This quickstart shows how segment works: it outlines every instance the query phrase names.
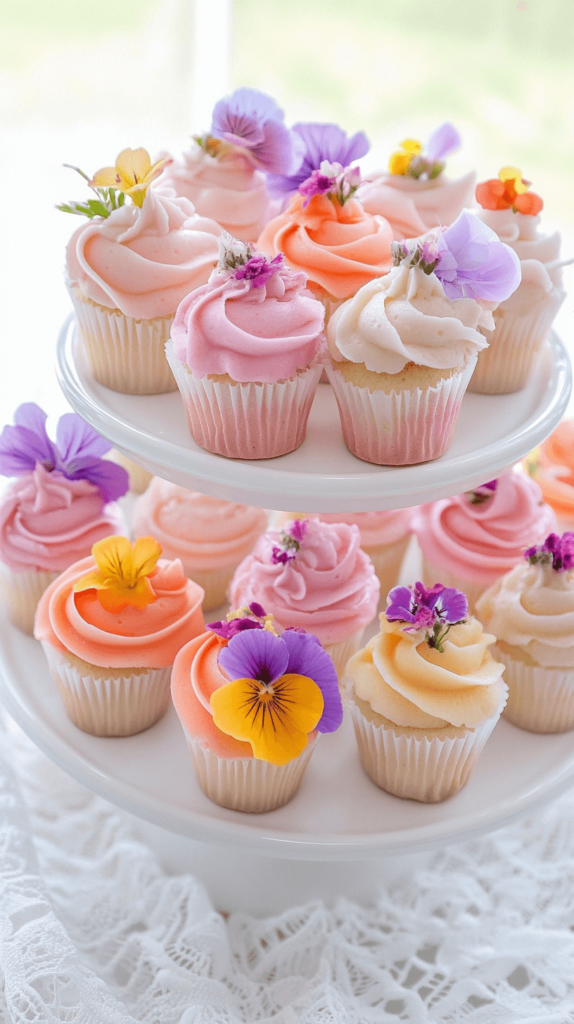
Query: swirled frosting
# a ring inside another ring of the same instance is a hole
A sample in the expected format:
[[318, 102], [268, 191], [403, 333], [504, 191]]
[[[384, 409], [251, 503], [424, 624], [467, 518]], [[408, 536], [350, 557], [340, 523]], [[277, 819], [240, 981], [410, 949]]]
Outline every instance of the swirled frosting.
[[309, 519], [307, 532], [295, 559], [287, 564], [273, 564], [272, 549], [280, 543], [280, 532], [271, 530], [262, 535], [251, 555], [247, 556], [237, 569], [230, 587], [230, 599], [233, 608], [258, 601], [282, 629], [289, 627], [301, 627], [316, 635], [322, 644], [344, 640], [369, 623], [375, 615], [379, 596], [380, 585], [371, 562], [360, 546], [360, 535], [358, 527], [344, 523], [327, 523]]
[[239, 383], [251, 382], [272, 383], [292, 377], [312, 362], [323, 344], [324, 306], [307, 291], [305, 274], [295, 274], [285, 267], [273, 274], [262, 287], [251, 287], [250, 282], [215, 271], [206, 285], [187, 295], [178, 308], [171, 331], [175, 356], [199, 378], [209, 374], [226, 374]]
[[333, 359], [365, 364], [370, 371], [394, 374], [401, 372], [408, 362], [439, 369], [462, 366], [469, 356], [486, 347], [487, 342], [476, 326], [484, 322], [484, 311], [475, 300], [468, 298], [451, 300], [446, 297], [441, 283], [435, 274], [426, 275], [420, 268], [400, 265], [392, 268], [386, 276], [367, 283], [355, 295], [336, 310], [330, 319], [327, 330], [328, 345]]
[[523, 656], [544, 667], [574, 667], [574, 571], [556, 573], [550, 566], [539, 564], [532, 565], [524, 561], [485, 592], [477, 602], [477, 614], [487, 629], [494, 631], [498, 640], [520, 649]]
[[185, 576], [180, 560], [160, 559], [149, 578], [157, 599], [142, 609], [129, 605], [117, 613], [107, 612], [100, 603], [95, 589], [74, 593], [73, 585], [97, 565], [91, 556], [75, 563], [53, 582], [43, 594], [37, 609], [34, 636], [41, 641], [46, 641], [61, 651], [68, 651], [91, 664], [103, 667], [161, 667], [171, 665], [178, 651], [190, 640], [202, 633], [205, 629], [201, 608], [204, 590]]
[[176, 198], [171, 190], [148, 189], [143, 206], [127, 205], [113, 211], [107, 219], [97, 218], [82, 226], [74, 233], [67, 246], [67, 269], [71, 287], [77, 286], [87, 298], [106, 307], [119, 309], [124, 315], [138, 319], [151, 319], [174, 314], [179, 302], [193, 289], [206, 282], [218, 258], [218, 237], [222, 230], [215, 221], [196, 215], [192, 204], [186, 199]]
[[222, 500], [193, 491], [154, 477], [148, 489], [136, 502], [133, 515], [133, 537], [152, 535], [161, 545], [166, 558], [180, 558], [186, 572], [207, 571], [237, 565], [253, 548], [257, 539], [267, 527], [267, 515], [262, 509]]
[[[411, 531], [413, 508], [406, 508], [384, 511], [349, 513], [331, 513], [309, 514], [308, 518], [319, 519], [324, 522], [333, 523], [345, 523], [358, 526], [360, 532], [361, 546], [366, 551], [380, 546], [393, 544], [402, 539]], [[301, 513], [284, 513], [285, 520], [305, 518], [307, 514]]]
[[59, 471], [48, 471], [38, 462], [34, 471], [11, 481], [0, 500], [0, 560], [14, 571], [30, 570], [60, 572], [90, 552], [94, 543], [112, 534], [122, 534], [125, 530], [124, 516], [116, 502], [106, 504], [98, 488], [86, 480], [70, 480]]
[[303, 196], [297, 195], [292, 198], [286, 211], [268, 222], [258, 240], [257, 247], [273, 257], [280, 252], [284, 253], [287, 263], [296, 271], [303, 271], [309, 276], [309, 281], [337, 299], [348, 298], [367, 282], [385, 273], [391, 265], [390, 246], [393, 238], [390, 226], [384, 218], [367, 213], [357, 200], [351, 199], [341, 205], [323, 195], [314, 195], [305, 207]]
[[421, 631], [405, 632], [403, 622], [390, 622], [381, 614], [381, 631], [366, 647], [351, 658], [345, 672], [351, 681], [355, 695], [370, 706], [372, 710], [399, 726], [410, 728], [474, 727], [495, 714], [505, 696], [506, 686], [502, 681], [503, 665], [494, 660], [488, 649], [495, 641], [495, 636], [484, 632], [480, 622], [472, 616], [465, 622], [452, 627], [443, 645], [443, 653], [429, 646]]
[[406, 175], [393, 175], [386, 172], [371, 174], [359, 188], [358, 195], [367, 212], [385, 217], [391, 226], [395, 240], [416, 237], [440, 226], [446, 227], [453, 223], [464, 208], [472, 205], [477, 174], [472, 171], [459, 179], [453, 180], [442, 174], [431, 180], [422, 180]]
[[536, 259], [543, 263], [547, 263], [559, 259], [561, 240], [560, 233], [545, 234], [540, 231], [541, 214], [534, 216], [513, 211], [510, 206], [508, 209], [496, 210], [479, 209], [477, 216], [485, 223], [494, 230], [501, 240], [509, 245], [514, 249], [521, 260]]
[[567, 420], [562, 422], [549, 438], [542, 444], [538, 457], [538, 462], [534, 471], [536, 481], [540, 487], [544, 498], [554, 509], [558, 517], [571, 521], [574, 516], [574, 420]]
[[556, 528], [556, 517], [549, 505], [545, 503], [538, 485], [525, 475], [509, 472], [498, 477], [496, 489], [483, 503], [472, 504], [467, 494], [461, 494], [420, 507], [415, 517], [414, 528], [422, 551], [431, 563], [470, 580], [488, 586], [522, 559], [525, 548], [541, 541]]
[[234, 236], [249, 241], [255, 241], [274, 211], [264, 175], [244, 153], [231, 150], [218, 157], [213, 156], [195, 142], [190, 151], [185, 153], [180, 161], [172, 161], [158, 180], [159, 186], [166, 186], [174, 189], [176, 195], [190, 201], [201, 216], [213, 219]]

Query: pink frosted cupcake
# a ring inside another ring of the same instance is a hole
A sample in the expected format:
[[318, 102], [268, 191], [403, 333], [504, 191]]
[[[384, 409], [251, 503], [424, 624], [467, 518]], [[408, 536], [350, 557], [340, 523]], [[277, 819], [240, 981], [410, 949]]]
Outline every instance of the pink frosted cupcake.
[[260, 538], [253, 552], [238, 567], [230, 588], [231, 607], [249, 605], [253, 600], [261, 601], [272, 616], [279, 629], [302, 628], [315, 635], [332, 658], [339, 674], [343, 672], [347, 660], [360, 646], [364, 630], [375, 616], [379, 597], [380, 587], [371, 561], [361, 549], [359, 527], [342, 523], [327, 523], [317, 520], [298, 520], [282, 531], [269, 530]]
[[56, 443], [46, 433], [46, 414], [32, 402], [18, 407], [14, 415], [15, 426], [5, 426], [0, 437], [0, 474], [13, 478], [0, 499], [0, 588], [4, 605], [11, 621], [26, 633], [32, 634], [36, 606], [43, 591], [64, 570], [74, 562], [90, 553], [93, 543], [113, 532], [125, 531], [124, 517], [115, 499], [125, 494], [128, 488], [128, 478], [125, 470], [100, 457], [112, 447], [75, 413], [63, 415], [58, 422]]
[[445, 159], [461, 145], [459, 133], [450, 123], [443, 123], [430, 137], [425, 148], [418, 140], [406, 139], [390, 159], [388, 172], [370, 174], [359, 190], [358, 196], [368, 213], [384, 216], [392, 226], [395, 239], [414, 238], [436, 228], [448, 226], [454, 222], [464, 208], [472, 205], [476, 174], [473, 170], [455, 181], [445, 176]]
[[167, 558], [181, 558], [185, 574], [205, 590], [203, 606], [205, 611], [220, 607], [225, 601], [228, 587], [237, 566], [252, 550], [258, 538], [267, 529], [267, 513], [262, 509], [222, 500], [192, 491], [155, 477], [144, 495], [136, 502], [133, 515], [133, 536], [153, 535], [159, 542]]
[[[113, 390], [131, 394], [157, 394], [176, 390], [176, 385], [166, 360], [164, 350], [177, 306], [188, 292], [206, 282], [217, 259], [220, 226], [214, 221], [198, 216], [189, 200], [176, 198], [172, 190], [148, 189], [149, 184], [161, 171], [164, 161], [151, 165], [147, 151], [126, 149], [117, 157], [116, 167], [99, 170], [91, 182], [97, 198], [84, 203], [63, 204], [59, 209], [89, 217], [91, 222], [75, 231], [67, 247], [67, 269], [68, 285], [78, 320], [81, 341], [95, 379]], [[125, 204], [126, 194], [133, 201]]]
[[574, 526], [574, 420], [564, 420], [546, 441], [526, 458], [523, 463], [525, 469], [539, 485], [544, 499], [556, 512], [559, 530], [572, 530]]
[[537, 483], [522, 474], [509, 472], [471, 492], [440, 500], [419, 508], [413, 525], [423, 554], [423, 580], [428, 587], [434, 581], [465, 591], [471, 612], [482, 593], [515, 565], [522, 562], [524, 547], [543, 540], [556, 526], [556, 518], [552, 509], [544, 501]]
[[414, 464], [438, 458], [448, 449], [464, 395], [476, 365], [477, 354], [487, 344], [478, 327], [493, 321], [486, 309], [511, 293], [521, 279], [517, 255], [474, 216], [465, 211], [452, 226], [437, 235], [411, 245], [393, 242], [394, 266], [388, 275], [368, 283], [334, 313], [326, 331], [332, 362], [326, 369], [337, 399], [346, 447], [359, 458], [380, 465]]
[[189, 294], [178, 308], [166, 352], [183, 399], [190, 432], [197, 444], [209, 451], [232, 458], [267, 459], [298, 449], [304, 440], [309, 413], [322, 370], [324, 308], [307, 290], [305, 274], [294, 274], [284, 266], [282, 255], [270, 261], [249, 246], [226, 235], [220, 241], [220, 260], [207, 285]]

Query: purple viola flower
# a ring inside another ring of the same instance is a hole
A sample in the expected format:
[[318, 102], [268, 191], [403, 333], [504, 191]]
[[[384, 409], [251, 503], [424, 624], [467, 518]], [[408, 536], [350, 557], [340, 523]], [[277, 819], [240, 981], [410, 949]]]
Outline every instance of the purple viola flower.
[[477, 300], [500, 302], [509, 297], [520, 284], [521, 276], [520, 260], [512, 248], [501, 241], [493, 230], [467, 210], [463, 210], [455, 222], [438, 235], [439, 262], [434, 272], [441, 282], [446, 296], [450, 299], [465, 297]]
[[248, 88], [239, 88], [230, 96], [222, 99], [216, 103], [212, 116], [211, 135], [248, 150], [251, 156], [265, 171], [280, 175], [288, 175], [295, 172], [303, 157], [304, 149], [300, 136], [285, 126], [283, 112], [272, 98], [264, 93]]
[[531, 547], [526, 550], [524, 557], [532, 564], [541, 564], [552, 565], [552, 569], [559, 573], [569, 571], [574, 568], [574, 532], [566, 531], [561, 536], [555, 533], [548, 535], [543, 544]]
[[265, 621], [258, 620], [267, 620], [271, 618], [258, 602], [251, 602], [249, 606], [243, 607], [234, 612], [230, 612], [227, 619], [213, 622], [205, 627], [223, 638], [228, 640], [237, 634], [246, 630], [259, 629], [265, 629]]
[[448, 122], [445, 122], [436, 129], [431, 135], [426, 145], [424, 154], [429, 163], [440, 162], [444, 161], [448, 155], [461, 146], [461, 138], [456, 128]]
[[234, 273], [234, 277], [239, 280], [248, 280], [252, 287], [258, 288], [262, 287], [268, 282], [271, 277], [283, 267], [284, 255], [280, 253], [270, 261], [263, 253], [257, 253], [245, 263], [237, 268]]
[[468, 610], [467, 597], [461, 592], [438, 583], [428, 589], [419, 581], [411, 587], [401, 586], [393, 588], [388, 595], [388, 604], [385, 614], [389, 621], [402, 621], [408, 623], [403, 631], [408, 632], [424, 629], [426, 633], [425, 637], [429, 646], [443, 653], [443, 643], [451, 627], [465, 620]]
[[267, 175], [268, 188], [273, 195], [281, 197], [289, 195], [297, 191], [299, 187], [311, 177], [314, 171], [319, 171], [324, 160], [331, 164], [338, 163], [344, 168], [362, 157], [369, 151], [370, 143], [364, 132], [358, 132], [350, 138], [337, 124], [325, 123], [298, 123], [293, 126], [293, 130], [302, 140], [304, 147], [303, 158], [295, 172]]
[[85, 479], [99, 489], [105, 502], [113, 501], [125, 494], [129, 488], [129, 475], [123, 467], [101, 457], [112, 448], [110, 443], [99, 435], [76, 413], [65, 414], [59, 419], [55, 444], [48, 436], [46, 429], [46, 414], [34, 403], [26, 403], [18, 407], [14, 415], [14, 425], [5, 426], [0, 436], [0, 474], [8, 476], [32, 473], [39, 462], [47, 471], [60, 471], [67, 479], [76, 480]]
[[468, 601], [464, 593], [453, 588], [444, 587], [436, 597], [434, 605], [434, 611], [437, 617], [441, 622], [453, 625], [458, 623], [464, 620], [468, 613]]
[[333, 662], [314, 636], [289, 630], [280, 637], [265, 630], [256, 632], [241, 632], [230, 640], [227, 646], [220, 651], [218, 661], [231, 680], [242, 679], [252, 679], [268, 685], [272, 684], [284, 675], [295, 674], [302, 675], [313, 680], [321, 691], [324, 703], [323, 713], [316, 727], [319, 732], [326, 733], [335, 731], [342, 724], [343, 712], [336, 671]]

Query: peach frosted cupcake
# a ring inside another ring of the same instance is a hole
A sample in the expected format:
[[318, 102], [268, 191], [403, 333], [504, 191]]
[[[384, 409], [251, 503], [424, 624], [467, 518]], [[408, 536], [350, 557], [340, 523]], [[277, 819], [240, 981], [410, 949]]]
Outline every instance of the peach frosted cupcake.
[[368, 174], [357, 195], [368, 212], [384, 216], [390, 223], [396, 240], [416, 237], [436, 228], [448, 226], [454, 222], [464, 208], [472, 205], [476, 174], [473, 170], [455, 181], [444, 174], [446, 158], [462, 145], [459, 133], [453, 125], [444, 123], [432, 133], [425, 147], [417, 139], [405, 139], [390, 159], [388, 172]]
[[550, 506], [544, 502], [540, 489], [533, 480], [520, 473], [508, 472], [470, 492], [439, 500], [419, 508], [414, 521], [414, 527], [423, 555], [423, 582], [429, 586], [433, 580], [465, 592], [471, 613], [482, 592], [522, 560], [524, 548], [533, 542], [542, 541], [556, 526], [556, 517]]
[[427, 802], [440, 802], [455, 794], [465, 785], [486, 742], [498, 720], [506, 700], [507, 688], [501, 677], [505, 667], [491, 656], [489, 648], [497, 638], [483, 631], [480, 621], [469, 616], [465, 594], [438, 584], [427, 590], [420, 582], [411, 587], [396, 587], [389, 593], [387, 611], [380, 616], [381, 632], [350, 660], [346, 669], [353, 721], [362, 767], [375, 784], [395, 796]]
[[58, 686], [66, 712], [74, 724], [84, 731], [97, 736], [129, 736], [149, 728], [163, 716], [169, 704], [171, 667], [179, 649], [205, 629], [201, 608], [203, 592], [199, 586], [186, 578], [180, 561], [160, 559], [161, 548], [152, 537], [138, 538], [133, 547], [125, 537], [111, 536], [95, 544], [91, 556], [75, 563], [48, 587], [38, 604], [34, 635], [42, 644], [51, 674]]
[[383, 465], [413, 464], [438, 458], [449, 448], [462, 400], [476, 366], [477, 354], [488, 344], [478, 327], [493, 323], [489, 308], [516, 289], [520, 279], [519, 259], [514, 252], [474, 216], [465, 210], [453, 225], [434, 236], [410, 244], [393, 242], [394, 266], [388, 275], [366, 284], [334, 313], [328, 324], [327, 337], [332, 363], [325, 368], [337, 398], [345, 442], [352, 454], [368, 462]]
[[555, 511], [560, 529], [571, 530], [574, 526], [574, 420], [566, 420], [561, 423], [547, 440], [524, 459], [523, 464], [525, 469], [540, 487], [544, 499]]
[[77, 315], [81, 342], [95, 379], [113, 390], [130, 394], [157, 394], [176, 390], [176, 384], [165, 358], [164, 348], [178, 304], [193, 289], [206, 282], [217, 259], [220, 227], [215, 221], [198, 216], [189, 200], [176, 198], [172, 190], [149, 189], [150, 182], [160, 173], [165, 161], [152, 165], [146, 150], [126, 150], [120, 153], [113, 168], [103, 168], [88, 182], [97, 197], [82, 203], [74, 202], [63, 204], [58, 209], [90, 218], [90, 223], [74, 232], [67, 248], [67, 283]]
[[238, 566], [230, 587], [230, 600], [233, 607], [249, 605], [254, 600], [261, 601], [273, 617], [278, 629], [302, 628], [315, 635], [332, 658], [338, 673], [342, 674], [347, 660], [360, 646], [364, 630], [376, 615], [380, 586], [370, 559], [361, 549], [359, 528], [345, 523], [328, 523], [311, 519], [295, 521], [281, 530], [268, 530], [259, 540], [253, 552]]
[[218, 805], [254, 814], [269, 811], [285, 805], [297, 792], [320, 733], [334, 732], [341, 725], [343, 714], [335, 668], [315, 636], [299, 631], [285, 631], [280, 638], [275, 632], [270, 618], [259, 604], [255, 602], [230, 614], [225, 622], [211, 623], [206, 633], [186, 645], [177, 655], [172, 676], [172, 698], [183, 728], [199, 784], [207, 796]]
[[574, 729], [574, 533], [566, 532], [561, 536], [551, 533], [543, 543], [526, 549], [523, 561], [482, 595], [477, 605], [477, 614], [487, 629], [495, 631], [497, 637], [496, 656], [504, 665], [504, 676], [509, 688], [509, 695], [504, 717], [520, 728], [536, 733], [560, 733]]
[[203, 604], [204, 612], [219, 607], [225, 602], [227, 590], [235, 570], [244, 557], [251, 552], [258, 538], [267, 529], [267, 514], [263, 509], [222, 500], [195, 492], [155, 477], [146, 492], [135, 504], [133, 516], [133, 536], [153, 535], [161, 544], [165, 557], [181, 559], [186, 575], [200, 585], [205, 593]]

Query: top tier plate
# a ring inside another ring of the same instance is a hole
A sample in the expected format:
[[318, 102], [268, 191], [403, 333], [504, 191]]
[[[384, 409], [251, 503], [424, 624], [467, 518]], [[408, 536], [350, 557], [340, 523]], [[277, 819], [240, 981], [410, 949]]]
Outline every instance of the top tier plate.
[[202, 451], [190, 437], [179, 392], [156, 396], [133, 396], [116, 393], [96, 383], [78, 345], [73, 315], [64, 322], [58, 341], [58, 375], [62, 389], [73, 408], [127, 456], [155, 474], [189, 488], [221, 498], [269, 508], [303, 512], [350, 512], [401, 508], [468, 490], [496, 476], [500, 471], [523, 457], [550, 434], [565, 412], [571, 389], [571, 368], [561, 339], [553, 335], [541, 358], [536, 375], [525, 390], [508, 396], [465, 395], [450, 451], [434, 462], [407, 467], [377, 467], [352, 457], [344, 445], [335, 399], [330, 386], [320, 384], [311, 412], [306, 440], [297, 451], [273, 460], [254, 461], [232, 460]]

